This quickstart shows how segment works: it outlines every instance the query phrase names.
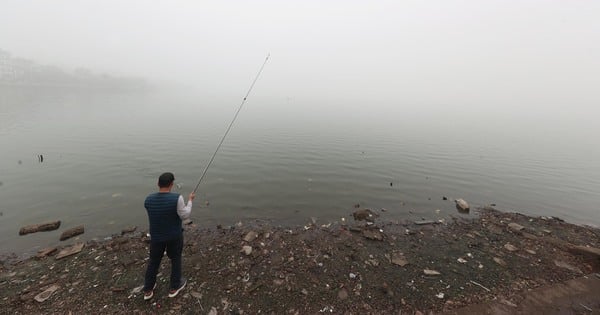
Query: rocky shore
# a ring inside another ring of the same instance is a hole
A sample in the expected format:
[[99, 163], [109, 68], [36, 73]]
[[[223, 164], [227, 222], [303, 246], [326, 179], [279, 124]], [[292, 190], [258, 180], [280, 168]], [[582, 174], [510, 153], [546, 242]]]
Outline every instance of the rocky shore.
[[[147, 259], [148, 240], [146, 232], [130, 228], [102, 242], [77, 243], [75, 238], [68, 248], [46, 249], [37, 256], [18, 262], [1, 261], [0, 266], [0, 311], [6, 314], [317, 314], [385, 314], [472, 313], [494, 308], [495, 314], [529, 312], [523, 308], [532, 306], [528, 296], [544, 288], [568, 284], [572, 281], [587, 281], [585, 285], [572, 284], [580, 292], [576, 300], [553, 295], [546, 300], [541, 299], [535, 310], [545, 313], [586, 314], [600, 311], [600, 295], [591, 288], [600, 282], [600, 229], [574, 225], [553, 217], [531, 217], [515, 213], [505, 213], [486, 206], [475, 219], [456, 218], [445, 221], [403, 221], [385, 222], [350, 216], [343, 223], [312, 222], [300, 227], [283, 227], [245, 222], [230, 227], [200, 228], [192, 223], [185, 225], [184, 273], [188, 280], [187, 288], [176, 298], [167, 298], [170, 265], [164, 259], [155, 296], [151, 301], [144, 301], [140, 291]], [[377, 217], [376, 210], [362, 218]], [[564, 296], [574, 290], [564, 289]]]

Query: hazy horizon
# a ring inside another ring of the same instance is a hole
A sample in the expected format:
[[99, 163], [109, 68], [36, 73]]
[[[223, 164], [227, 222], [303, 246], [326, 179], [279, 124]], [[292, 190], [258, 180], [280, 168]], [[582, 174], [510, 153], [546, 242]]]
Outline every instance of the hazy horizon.
[[600, 99], [597, 84], [600, 71], [600, 19], [600, 3], [592, 1], [573, 2], [553, 1], [410, 1], [406, 2], [380, 1], [367, 3], [359, 1], [245, 2], [148, 2], [4, 1], [4, 8], [0, 13], [0, 47], [16, 55], [42, 63], [69, 68], [85, 67], [95, 72], [129, 76], [139, 76], [156, 81], [172, 81], [196, 88], [203, 93], [223, 95], [243, 94], [267, 53], [273, 55], [262, 82], [271, 98], [295, 97], [388, 103], [384, 108], [410, 103], [439, 108], [449, 103], [460, 110], [504, 111], [506, 107], [517, 110], [531, 109], [535, 111], [568, 106], [573, 109], [595, 111]]

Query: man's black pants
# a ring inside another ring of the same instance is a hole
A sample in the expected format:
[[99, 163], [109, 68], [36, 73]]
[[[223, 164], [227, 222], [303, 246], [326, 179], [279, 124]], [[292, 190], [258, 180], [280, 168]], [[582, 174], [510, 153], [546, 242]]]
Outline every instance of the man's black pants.
[[152, 290], [155, 284], [158, 271], [163, 256], [166, 248], [167, 255], [171, 261], [171, 272], [170, 283], [171, 289], [176, 289], [180, 287], [182, 264], [183, 234], [180, 238], [166, 241], [150, 241], [150, 254], [149, 261], [145, 276], [144, 291], [148, 291]]

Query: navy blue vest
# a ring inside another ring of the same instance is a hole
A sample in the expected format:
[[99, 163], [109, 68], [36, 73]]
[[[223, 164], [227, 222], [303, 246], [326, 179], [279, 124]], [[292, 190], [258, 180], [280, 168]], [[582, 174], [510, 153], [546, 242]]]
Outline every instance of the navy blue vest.
[[164, 193], [158, 192], [149, 195], [146, 199], [144, 205], [148, 213], [150, 234], [152, 241], [166, 241], [175, 239], [182, 236], [182, 222], [177, 212], [177, 207], [178, 199], [180, 195], [176, 193]]

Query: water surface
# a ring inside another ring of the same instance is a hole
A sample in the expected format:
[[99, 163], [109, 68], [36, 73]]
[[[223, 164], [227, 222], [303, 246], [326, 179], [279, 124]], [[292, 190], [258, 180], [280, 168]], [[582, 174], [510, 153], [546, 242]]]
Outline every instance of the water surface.
[[[227, 225], [252, 219], [268, 220], [276, 224], [305, 224], [314, 216], [320, 224], [347, 218], [355, 203], [374, 209], [386, 208], [384, 219], [435, 219], [458, 215], [451, 201], [443, 201], [442, 197], [467, 199], [474, 206], [495, 203], [501, 209], [535, 215], [558, 216], [572, 222], [600, 225], [597, 203], [600, 199], [600, 150], [597, 145], [595, 125], [586, 113], [554, 108], [540, 116], [535, 111], [507, 112], [488, 108], [454, 111], [451, 104], [436, 105], [304, 99], [300, 97], [273, 97], [265, 90], [256, 94], [248, 102], [200, 187], [192, 218], [201, 226]], [[174, 172], [182, 194], [186, 195], [194, 186], [241, 100], [234, 96], [200, 99], [172, 93], [115, 93], [82, 91], [76, 92], [44, 90], [33, 93], [26, 89], [3, 89], [0, 98], [0, 252], [30, 252], [56, 243], [63, 228], [84, 224], [86, 229], [82, 239], [101, 238], [119, 231], [130, 224], [146, 229], [147, 220], [142, 200], [155, 189], [157, 176], [164, 171]], [[56, 219], [62, 220], [61, 230], [18, 237], [19, 226]]]

